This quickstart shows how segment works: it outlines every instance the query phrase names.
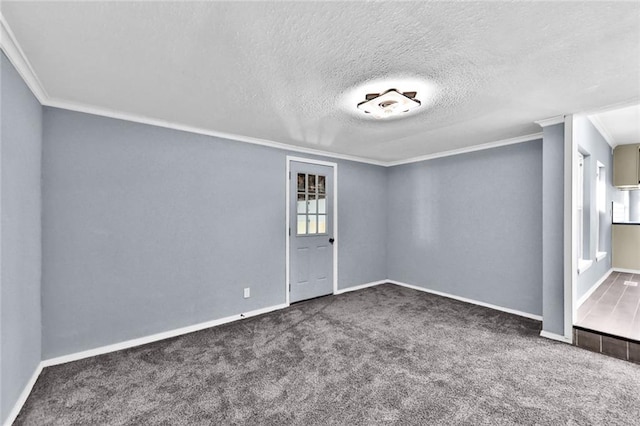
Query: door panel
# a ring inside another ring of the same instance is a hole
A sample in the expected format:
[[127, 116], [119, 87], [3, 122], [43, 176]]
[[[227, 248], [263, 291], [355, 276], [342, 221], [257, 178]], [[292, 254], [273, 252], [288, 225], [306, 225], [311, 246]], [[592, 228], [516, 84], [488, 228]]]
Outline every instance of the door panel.
[[292, 161], [291, 165], [290, 194], [289, 206], [291, 219], [290, 224], [290, 302], [294, 302], [333, 293], [333, 245], [329, 242], [333, 237], [333, 167]]
[[309, 279], [309, 247], [303, 247], [299, 249], [298, 247], [296, 261], [297, 259], [297, 269], [298, 273], [296, 283], [301, 284], [308, 283]]

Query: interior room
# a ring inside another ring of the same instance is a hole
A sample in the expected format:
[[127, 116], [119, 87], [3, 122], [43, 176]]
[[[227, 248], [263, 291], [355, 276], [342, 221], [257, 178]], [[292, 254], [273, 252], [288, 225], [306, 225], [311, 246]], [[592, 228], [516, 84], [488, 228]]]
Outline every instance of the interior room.
[[137, 424], [638, 424], [640, 403], [640, 2], [141, 2], [1, 1], [0, 15], [0, 425]]
[[628, 360], [628, 343], [640, 341], [640, 295], [638, 287], [640, 264], [640, 203], [640, 177], [638, 173], [640, 150], [640, 104], [574, 117], [573, 137], [577, 147], [576, 211], [577, 217], [577, 245], [578, 273], [575, 309], [576, 345], [603, 352]]

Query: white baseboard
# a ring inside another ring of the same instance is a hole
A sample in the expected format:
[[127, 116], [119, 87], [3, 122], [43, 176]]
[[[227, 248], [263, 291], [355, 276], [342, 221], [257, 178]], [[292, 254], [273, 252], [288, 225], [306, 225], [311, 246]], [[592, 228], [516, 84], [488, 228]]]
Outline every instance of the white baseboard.
[[13, 408], [10, 412], [4, 423], [4, 426], [11, 426], [19, 414], [22, 408], [29, 396], [43, 368], [43, 364], [41, 361], [37, 366], [34, 372], [21, 393]]
[[[252, 311], [202, 323], [121, 342], [96, 348], [43, 360], [41, 364], [42, 367], [52, 366], [100, 355], [134, 347], [170, 338], [194, 332], [235, 321], [263, 314], [288, 307], [288, 304], [281, 304]], [[391, 280], [381, 280], [338, 290], [334, 293], [336, 295], [375, 286], [386, 283], [390, 283], [462, 301], [521, 316], [540, 321], [543, 321], [541, 316], [523, 312], [486, 303], [416, 286]]]
[[223, 318], [193, 325], [138, 338], [96, 348], [66, 355], [48, 359], [41, 362], [44, 367], [56, 365], [91, 357], [121, 350], [130, 348], [162, 340], [194, 332], [220, 325], [263, 314], [285, 308], [289, 306], [288, 304], [280, 304], [240, 314], [238, 314]]
[[471, 299], [450, 294], [434, 290], [393, 280], [387, 280], [387, 282], [412, 289], [429, 293], [453, 299], [460, 301], [485, 307], [504, 312], [540, 321], [542, 321], [542, 316], [495, 305]]
[[562, 335], [560, 335], [542, 330], [540, 333], [540, 336], [549, 339], [569, 344], [573, 343], [572, 339]]
[[636, 274], [640, 274], [640, 270], [630, 269], [622, 268], [618, 268], [614, 267], [613, 270], [613, 271], [618, 272]]
[[382, 284], [388, 283], [390, 281], [386, 280], [380, 280], [382, 281], [377, 281], [363, 284], [345, 288], [336, 290], [333, 294], [337, 295], [366, 288], [376, 286]]
[[5, 421], [4, 426], [9, 426], [14, 422], [27, 399], [36, 381], [44, 367], [52, 366], [100, 355], [134, 347], [182, 335], [224, 324], [259, 315], [274, 311], [288, 307], [288, 304], [280, 304], [244, 313], [176, 329], [118, 343], [44, 360], [39, 363], [33, 375], [25, 387], [14, 407]]
[[[285, 303], [223, 318], [176, 329], [118, 343], [70, 354], [47, 359], [42, 361], [38, 366], [33, 376], [25, 388], [6, 421], [4, 426], [10, 426], [17, 416], [28, 397], [40, 373], [44, 367], [52, 366], [126, 349], [166, 339], [190, 333], [228, 323], [282, 309], [290, 305]], [[337, 290], [336, 295], [388, 283], [461, 301], [536, 320], [543, 321], [541, 316], [470, 299], [393, 280], [382, 280]], [[567, 343], [572, 343], [563, 336], [554, 335], [543, 331], [541, 336]]]
[[597, 289], [608, 277], [614, 270], [612, 268], [604, 274], [602, 278], [591, 287], [577, 302], [577, 305], [575, 309], [579, 308]]

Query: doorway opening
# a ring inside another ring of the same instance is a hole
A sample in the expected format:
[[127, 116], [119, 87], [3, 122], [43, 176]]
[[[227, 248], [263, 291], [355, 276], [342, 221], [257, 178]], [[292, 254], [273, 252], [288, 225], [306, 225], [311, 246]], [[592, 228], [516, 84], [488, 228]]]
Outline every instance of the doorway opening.
[[[572, 272], [572, 310], [573, 340], [577, 346], [640, 363], [640, 169], [640, 105], [628, 104], [572, 116], [573, 192], [573, 239], [572, 260], [575, 267]], [[631, 164], [631, 182], [621, 181], [629, 173], [627, 163]], [[637, 206], [629, 200], [638, 198]]]

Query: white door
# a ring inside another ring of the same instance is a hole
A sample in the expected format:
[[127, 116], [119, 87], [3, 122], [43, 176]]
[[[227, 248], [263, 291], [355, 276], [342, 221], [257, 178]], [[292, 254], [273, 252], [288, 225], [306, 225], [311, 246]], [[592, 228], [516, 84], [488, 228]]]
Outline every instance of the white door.
[[333, 293], [333, 245], [334, 241], [333, 230], [334, 223], [333, 212], [333, 179], [334, 171], [332, 166], [312, 164], [301, 162], [291, 161], [290, 188], [290, 281], [290, 303]]

